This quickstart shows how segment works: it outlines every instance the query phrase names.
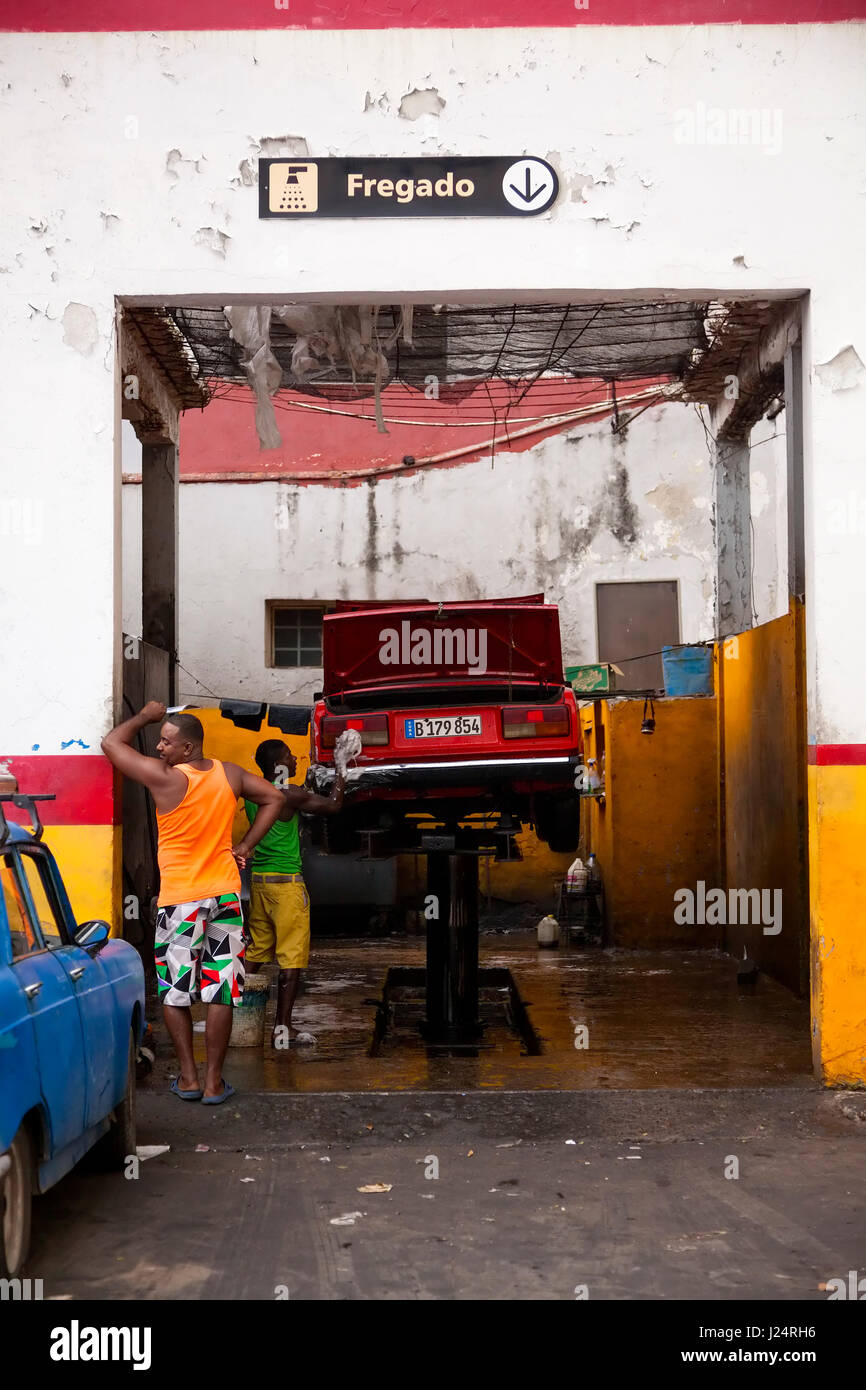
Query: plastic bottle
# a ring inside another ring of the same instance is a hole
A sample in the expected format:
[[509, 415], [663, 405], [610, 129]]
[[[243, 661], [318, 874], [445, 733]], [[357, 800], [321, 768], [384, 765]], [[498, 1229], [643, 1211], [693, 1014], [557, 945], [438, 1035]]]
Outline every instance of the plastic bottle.
[[538, 947], [555, 947], [559, 945], [559, 924], [556, 918], [551, 915], [547, 915], [539, 921], [537, 928]]
[[566, 879], [566, 891], [570, 892], [577, 891], [583, 891], [586, 887], [588, 876], [587, 870], [581, 859], [577, 857], [570, 866], [567, 872]]
[[591, 852], [587, 862], [587, 869], [589, 882], [594, 883], [598, 881], [599, 875], [597, 860], [594, 852]]

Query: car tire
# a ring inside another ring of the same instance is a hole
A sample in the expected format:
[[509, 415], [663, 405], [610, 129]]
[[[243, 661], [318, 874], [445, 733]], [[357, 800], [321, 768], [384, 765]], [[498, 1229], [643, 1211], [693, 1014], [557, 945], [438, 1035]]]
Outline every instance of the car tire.
[[545, 826], [548, 833], [544, 836], [551, 851], [555, 853], [571, 853], [578, 849], [580, 839], [581, 819], [580, 811], [581, 805], [580, 800], [557, 802]]
[[31, 1230], [32, 1197], [34, 1181], [34, 1157], [31, 1136], [26, 1126], [22, 1125], [16, 1134], [8, 1153], [12, 1165], [0, 1184], [0, 1277], [16, 1278], [25, 1262], [29, 1251]]
[[100, 1168], [112, 1170], [123, 1170], [128, 1158], [136, 1153], [136, 1069], [137, 1049], [134, 1029], [130, 1029], [129, 1036], [126, 1086], [122, 1100], [115, 1108], [109, 1131], [99, 1140], [93, 1150], [94, 1159]]

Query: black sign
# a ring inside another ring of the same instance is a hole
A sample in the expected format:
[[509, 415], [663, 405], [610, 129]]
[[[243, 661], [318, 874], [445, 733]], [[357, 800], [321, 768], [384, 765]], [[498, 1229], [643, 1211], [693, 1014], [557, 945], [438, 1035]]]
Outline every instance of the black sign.
[[525, 217], [545, 212], [556, 199], [559, 186], [557, 174], [547, 162], [533, 156], [483, 158], [275, 159], [259, 159], [259, 217], [270, 219], [318, 217]]

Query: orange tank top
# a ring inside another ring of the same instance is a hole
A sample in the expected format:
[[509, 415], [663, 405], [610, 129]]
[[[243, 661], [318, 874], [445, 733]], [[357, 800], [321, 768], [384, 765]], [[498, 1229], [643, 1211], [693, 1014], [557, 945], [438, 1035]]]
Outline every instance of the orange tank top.
[[167, 813], [156, 812], [158, 828], [158, 861], [160, 873], [159, 907], [194, 901], [240, 890], [240, 874], [232, 853], [232, 828], [237, 802], [221, 762], [214, 758], [210, 770], [199, 770], [188, 764], [177, 765], [188, 779], [187, 791], [178, 807]]

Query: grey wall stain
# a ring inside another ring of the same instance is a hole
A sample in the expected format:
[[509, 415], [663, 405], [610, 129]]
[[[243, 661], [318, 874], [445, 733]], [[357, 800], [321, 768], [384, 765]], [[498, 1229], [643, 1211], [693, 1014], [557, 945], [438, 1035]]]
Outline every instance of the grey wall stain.
[[622, 439], [615, 438], [613, 450], [614, 479], [611, 485], [609, 496], [610, 506], [610, 529], [615, 538], [624, 544], [632, 544], [636, 539], [639, 532], [639, 516], [638, 511], [630, 496], [628, 473], [624, 457], [624, 443]]
[[365, 555], [365, 566], [369, 574], [376, 574], [380, 568], [380, 561], [377, 548], [378, 536], [378, 519], [376, 505], [376, 481], [370, 480], [367, 493], [367, 543]]

